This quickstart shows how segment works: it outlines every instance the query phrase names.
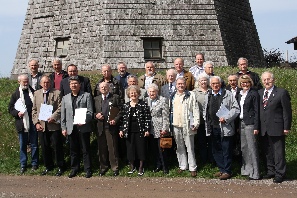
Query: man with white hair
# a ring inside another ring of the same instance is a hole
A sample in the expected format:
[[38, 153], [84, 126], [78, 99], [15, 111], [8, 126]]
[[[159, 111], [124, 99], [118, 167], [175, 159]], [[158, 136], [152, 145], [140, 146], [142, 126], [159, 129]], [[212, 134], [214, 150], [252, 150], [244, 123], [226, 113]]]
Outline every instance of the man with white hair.
[[155, 66], [153, 62], [150, 61], [145, 64], [145, 71], [146, 73], [138, 78], [138, 84], [140, 88], [143, 88], [147, 90], [148, 86], [152, 83], [156, 83], [154, 84], [158, 85], [160, 91], [161, 86], [163, 86], [164, 85], [166, 81], [164, 77], [160, 74], [156, 73], [155, 68]]
[[54, 72], [52, 72], [49, 76], [49, 77], [51, 81], [51, 87], [56, 89], [59, 90], [60, 90], [60, 86], [62, 79], [67, 78], [69, 76], [67, 72], [66, 71], [62, 69], [62, 60], [58, 58], [54, 58], [52, 62], [52, 67], [53, 65]]
[[171, 95], [175, 92], [176, 88], [176, 81], [175, 83], [176, 79], [177, 73], [175, 69], [170, 69], [166, 71], [166, 75], [167, 81], [168, 83], [162, 86], [161, 89], [161, 93], [160, 95], [168, 99], [170, 99]]
[[212, 89], [206, 96], [206, 99], [204, 108], [203, 115], [205, 122], [206, 134], [211, 136], [212, 144], [212, 151], [214, 159], [220, 171], [216, 173], [213, 176], [218, 177], [222, 180], [226, 180], [231, 178], [232, 172], [231, 168], [232, 160], [233, 135], [235, 134], [234, 127], [234, 121], [240, 112], [239, 106], [235, 98], [231, 92], [227, 90], [221, 88], [221, 78], [218, 76], [212, 76], [210, 79], [210, 85]]
[[21, 166], [20, 173], [23, 174], [27, 169], [27, 159], [28, 161], [27, 152], [27, 145], [30, 140], [31, 154], [31, 158], [32, 172], [38, 169], [39, 162], [38, 145], [38, 139], [37, 132], [33, 123], [32, 118], [32, 111], [34, 96], [33, 97], [34, 90], [29, 84], [29, 78], [27, 74], [22, 74], [18, 76], [18, 80], [19, 86], [16, 91], [12, 95], [10, 101], [8, 110], [11, 115], [15, 118], [15, 124], [19, 139], [20, 147], [20, 162]]

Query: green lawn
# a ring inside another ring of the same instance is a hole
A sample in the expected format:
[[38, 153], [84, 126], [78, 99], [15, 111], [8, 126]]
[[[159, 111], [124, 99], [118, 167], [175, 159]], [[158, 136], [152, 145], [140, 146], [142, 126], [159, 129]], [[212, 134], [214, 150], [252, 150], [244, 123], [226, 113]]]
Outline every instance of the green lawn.
[[[19, 175], [19, 147], [17, 135], [14, 124], [14, 119], [8, 112], [8, 105], [11, 95], [18, 86], [17, 81], [12, 81], [5, 78], [0, 78], [0, 117], [1, 121], [0, 130], [0, 173], [5, 174]], [[297, 88], [297, 70], [292, 69], [276, 68], [266, 69], [254, 68], [251, 70], [260, 74], [264, 71], [268, 70], [274, 73], [276, 80], [276, 85], [288, 90], [291, 96], [292, 107], [293, 111], [293, 119], [292, 130], [286, 141], [287, 177], [289, 179], [297, 179], [297, 147], [296, 120], [297, 100], [296, 96]], [[201, 166], [197, 160], [198, 170], [198, 177], [211, 178], [213, 173], [217, 171], [217, 168], [211, 165]], [[98, 162], [96, 136], [92, 134], [92, 149], [93, 173], [98, 173], [99, 166]], [[236, 73], [237, 68], [227, 67], [215, 67], [215, 73], [223, 78], [226, 83], [229, 74]], [[176, 158], [172, 158], [170, 166], [170, 173], [167, 177], [178, 177], [182, 176], [189, 177], [190, 175], [187, 171], [181, 175], [177, 175], [175, 170], [177, 170], [177, 162]], [[236, 162], [232, 164], [234, 168], [233, 177], [241, 178], [240, 173], [240, 165]], [[145, 176], [164, 176], [161, 172], [156, 174], [152, 172], [153, 166], [149, 165], [145, 172]], [[89, 77], [94, 88], [94, 86], [99, 77], [99, 74], [85, 74], [85, 76]], [[124, 162], [121, 162], [120, 175], [126, 175], [128, 168]], [[33, 175], [40, 174], [44, 168], [41, 159], [41, 164], [39, 170], [36, 172], [29, 171], [25, 174], [31, 174]], [[66, 161], [68, 165], [68, 172], [69, 170], [69, 153], [67, 145], [65, 145]], [[112, 176], [111, 171], [106, 174]], [[162, 71], [163, 75], [164, 71]]]

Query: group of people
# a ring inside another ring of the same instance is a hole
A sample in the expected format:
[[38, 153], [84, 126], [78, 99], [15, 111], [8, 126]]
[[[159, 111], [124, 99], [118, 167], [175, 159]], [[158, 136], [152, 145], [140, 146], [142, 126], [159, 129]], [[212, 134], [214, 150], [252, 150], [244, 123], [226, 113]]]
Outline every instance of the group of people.
[[[85, 175], [86, 179], [92, 176], [92, 167], [90, 153], [90, 132], [95, 132], [97, 137], [99, 161], [100, 166], [99, 175], [103, 177], [110, 168], [113, 172], [114, 177], [119, 175], [119, 158], [126, 159], [130, 167], [128, 174], [136, 172], [141, 177], [144, 173], [144, 165], [149, 153], [154, 159], [154, 172], [163, 171], [164, 175], [169, 173], [169, 166], [168, 161], [169, 149], [160, 147], [160, 141], [165, 137], [174, 137], [174, 145], [178, 162], [178, 174], [189, 170], [191, 177], [197, 177], [196, 151], [199, 155], [199, 163], [215, 162], [220, 171], [213, 175], [224, 181], [232, 177], [232, 169], [233, 151], [236, 144], [240, 146], [242, 154], [241, 174], [252, 180], [262, 179], [259, 169], [259, 140], [263, 146], [267, 174], [262, 178], [274, 178], [274, 182], [279, 183], [283, 181], [286, 172], [285, 149], [285, 137], [290, 131], [292, 119], [292, 113], [289, 93], [285, 90], [274, 85], [274, 75], [270, 72], [264, 72], [261, 77], [248, 69], [248, 60], [240, 57], [238, 61], [239, 72], [229, 75], [227, 84], [218, 76], [214, 75], [214, 62], [204, 60], [204, 54], [198, 53], [196, 57], [196, 64], [187, 71], [184, 67], [184, 61], [181, 57], [174, 60], [174, 68], [166, 70], [166, 77], [157, 73], [153, 62], [146, 62], [145, 67], [145, 74], [138, 77], [128, 72], [125, 62], [118, 62], [118, 76], [113, 77], [111, 66], [107, 64], [101, 67], [102, 78], [98, 80], [93, 93], [91, 87], [89, 78], [78, 75], [77, 65], [69, 64], [66, 71], [62, 70], [62, 61], [58, 59], [53, 59], [53, 66], [54, 72], [49, 75], [44, 75], [38, 71], [38, 61], [32, 59], [29, 63], [30, 73], [18, 75], [19, 88], [12, 94], [9, 106], [9, 111], [15, 118], [16, 128], [19, 134], [21, 174], [27, 170], [27, 144], [31, 147], [31, 160], [32, 170], [36, 170], [39, 164], [38, 157], [38, 135], [41, 148], [45, 170], [41, 173], [44, 175], [53, 170], [56, 162], [58, 169], [55, 175], [60, 176], [65, 172], [63, 145], [66, 136], [70, 144], [71, 170], [69, 178], [76, 176], [80, 169], [81, 154], [82, 152]], [[52, 115], [46, 119], [42, 118], [44, 104], [52, 107]], [[25, 107], [25, 111], [21, 111], [18, 106], [20, 102]], [[241, 137], [239, 143], [235, 141], [237, 137]], [[96, 128], [92, 123], [96, 122]]]

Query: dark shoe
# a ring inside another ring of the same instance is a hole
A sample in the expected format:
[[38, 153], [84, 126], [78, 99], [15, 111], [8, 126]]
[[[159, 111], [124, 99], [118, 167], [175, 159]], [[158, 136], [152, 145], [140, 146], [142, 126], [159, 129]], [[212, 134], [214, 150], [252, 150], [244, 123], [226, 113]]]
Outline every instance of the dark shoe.
[[87, 171], [85, 177], [85, 178], [89, 178], [92, 177], [92, 172], [91, 171]]
[[270, 179], [275, 177], [275, 176], [271, 174], [266, 174], [268, 175], [264, 175], [263, 178], [264, 179]]
[[59, 177], [64, 173], [64, 170], [60, 168], [59, 168], [56, 174], [56, 176], [60, 176]]
[[156, 173], [162, 170], [160, 169], [162, 168], [157, 168], [152, 171], [155, 173]]
[[283, 178], [281, 177], [276, 177], [273, 179], [273, 183], [282, 183], [283, 182]]
[[24, 174], [25, 173], [27, 169], [24, 167], [23, 166], [20, 170], [20, 174]]
[[166, 170], [163, 170], [164, 175], [165, 174], [169, 174], [169, 170], [168, 169], [164, 169]]
[[72, 170], [68, 177], [71, 178], [75, 177], [77, 175], [77, 171], [73, 170]]
[[212, 175], [215, 177], [219, 177], [224, 173], [220, 172], [218, 172]]
[[38, 167], [37, 165], [32, 165], [32, 169], [30, 170], [35, 171], [39, 168]]
[[41, 174], [41, 175], [45, 175], [49, 173], [49, 172], [53, 170], [49, 168], [45, 169]]
[[126, 173], [130, 174], [133, 174], [136, 170], [137, 169], [133, 168], [131, 170]]
[[108, 170], [104, 169], [102, 170], [100, 170], [99, 175], [100, 176], [104, 176]]
[[197, 175], [197, 172], [195, 171], [189, 171], [191, 172], [191, 176], [194, 177], [198, 176]]
[[177, 171], [178, 174], [180, 174], [184, 172], [186, 170], [183, 170], [179, 168]]
[[223, 173], [219, 178], [221, 180], [226, 180], [231, 178], [231, 175], [227, 173]]
[[118, 176], [119, 174], [119, 170], [115, 170], [113, 173], [113, 176]]

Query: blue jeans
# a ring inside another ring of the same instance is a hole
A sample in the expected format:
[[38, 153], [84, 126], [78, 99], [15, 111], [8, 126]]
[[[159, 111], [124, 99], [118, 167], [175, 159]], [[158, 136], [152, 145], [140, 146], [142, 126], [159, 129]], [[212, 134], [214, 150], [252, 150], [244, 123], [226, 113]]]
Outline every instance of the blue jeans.
[[221, 129], [219, 128], [213, 128], [211, 138], [212, 136], [212, 151], [214, 159], [220, 171], [220, 172], [225, 173], [232, 174], [231, 167], [232, 162], [233, 144], [233, 140], [234, 140], [233, 136], [221, 136]]
[[19, 135], [20, 151], [20, 159], [21, 167], [26, 169], [28, 157], [27, 156], [27, 146], [29, 141], [27, 140], [30, 140], [31, 148], [31, 165], [38, 166], [39, 159], [38, 144], [38, 137], [36, 129], [31, 119], [30, 120], [30, 128], [29, 132], [20, 131], [18, 134]]

